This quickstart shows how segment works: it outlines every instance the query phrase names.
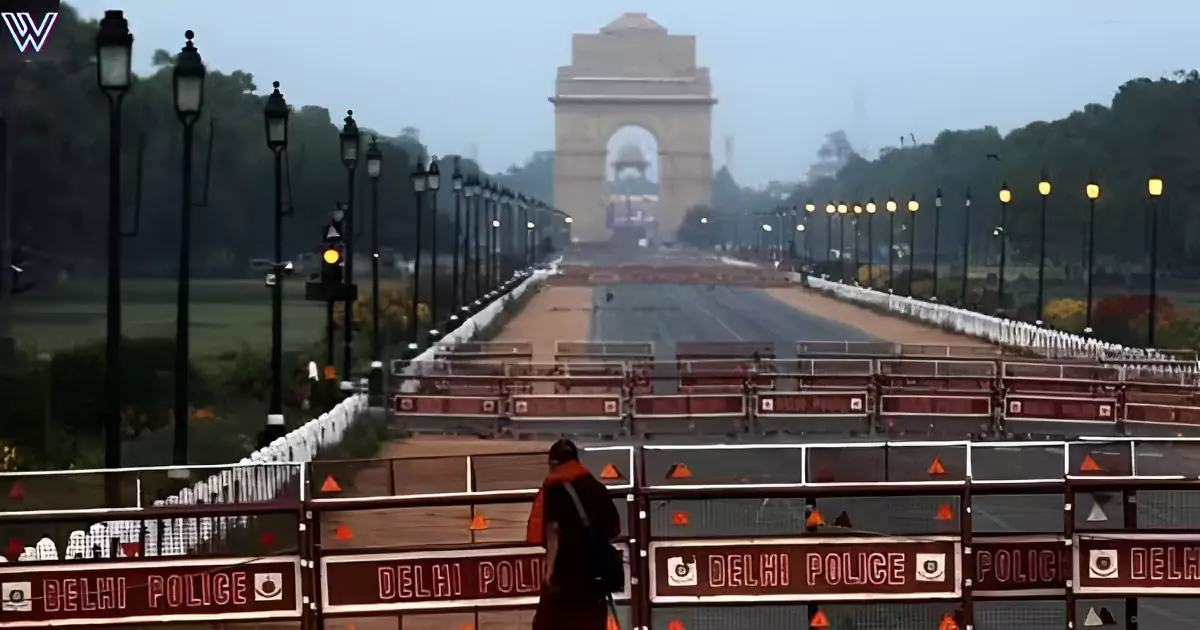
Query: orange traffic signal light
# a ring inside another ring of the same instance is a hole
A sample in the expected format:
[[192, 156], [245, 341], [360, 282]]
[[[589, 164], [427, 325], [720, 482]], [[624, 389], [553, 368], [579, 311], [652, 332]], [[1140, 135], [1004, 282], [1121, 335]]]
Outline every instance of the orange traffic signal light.
[[341, 259], [341, 253], [335, 248], [330, 247], [324, 250], [322, 257], [325, 263], [333, 265], [339, 263]]

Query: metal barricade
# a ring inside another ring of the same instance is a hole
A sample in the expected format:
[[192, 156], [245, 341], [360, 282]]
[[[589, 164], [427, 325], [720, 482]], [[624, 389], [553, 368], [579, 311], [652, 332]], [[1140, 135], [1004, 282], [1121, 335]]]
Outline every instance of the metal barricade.
[[1114, 434], [1118, 433], [1119, 406], [1116, 397], [1107, 398], [1084, 396], [1017, 394], [1008, 393], [1004, 396], [1002, 413], [1006, 430], [1019, 433], [1070, 435], [1093, 435]]
[[883, 359], [877, 362], [880, 383], [886, 392], [902, 393], [906, 391], [921, 392], [958, 392], [991, 394], [997, 389], [998, 370], [995, 362], [967, 360], [905, 360]]
[[516, 395], [511, 397], [509, 416], [505, 428], [519, 434], [541, 434], [558, 435], [575, 433], [589, 435], [617, 436], [625, 432], [624, 418], [625, 412], [623, 395]]
[[393, 396], [393, 415], [401, 424], [402, 429], [407, 432], [417, 434], [425, 433], [452, 434], [460, 433], [494, 435], [500, 431], [505, 399], [500, 396], [422, 395], [401, 393]]
[[760, 391], [755, 396], [754, 415], [758, 430], [768, 434], [777, 433], [805, 434], [814, 433], [867, 433], [871, 432], [869, 394], [865, 391]]
[[[405, 627], [411, 624], [445, 627], [477, 626], [482, 620], [512, 626], [519, 623], [537, 603], [545, 573], [545, 549], [525, 543], [526, 519], [545, 472], [545, 452], [531, 450], [525, 453], [504, 453], [372, 461], [373, 467], [353, 471], [355, 492], [310, 500], [314, 541], [320, 551], [313, 568], [320, 592], [314, 616], [317, 628], [375, 618], [390, 618]], [[629, 536], [637, 512], [629, 508], [634, 460], [631, 447], [581, 448], [581, 460], [609, 489], [622, 520], [622, 534], [617, 546], [626, 556], [626, 586], [616, 594], [617, 622], [623, 627], [633, 626], [629, 604], [636, 590], [630, 581], [632, 557]], [[382, 475], [394, 480], [390, 487], [370, 481]], [[314, 463], [313, 480], [329, 475]]]
[[1121, 371], [1119, 367], [1095, 364], [1045, 363], [1004, 361], [1001, 365], [1002, 384], [1007, 392], [1016, 394], [1079, 395], [1104, 397], [1114, 395], [1121, 382]]
[[636, 394], [632, 396], [631, 415], [631, 430], [633, 434], [641, 436], [681, 434], [696, 435], [731, 435], [743, 433], [748, 429], [746, 398], [742, 393], [715, 393], [711, 394]]
[[[931, 441], [612, 446], [581, 446], [581, 461], [608, 489], [623, 525], [616, 545], [626, 554], [628, 583], [616, 595], [615, 625], [666, 629], [701, 622], [720, 627], [904, 628], [1027, 627], [1131, 627], [1140, 621], [1160, 619], [1159, 600], [1200, 593], [1200, 572], [1195, 571], [1196, 527], [1191, 514], [1200, 503], [1200, 439], [1093, 437], [1070, 441]], [[442, 627], [522, 624], [540, 596], [545, 550], [524, 543], [530, 506], [546, 474], [544, 446], [518, 447], [519, 452], [292, 464], [0, 474], [0, 537], [12, 541], [0, 566], [4, 627], [283, 623], [318, 630], [355, 624]], [[114, 483], [116, 502], [102, 508], [105, 483]], [[237, 500], [201, 503], [205, 495]], [[175, 500], [152, 499], [168, 491]]]

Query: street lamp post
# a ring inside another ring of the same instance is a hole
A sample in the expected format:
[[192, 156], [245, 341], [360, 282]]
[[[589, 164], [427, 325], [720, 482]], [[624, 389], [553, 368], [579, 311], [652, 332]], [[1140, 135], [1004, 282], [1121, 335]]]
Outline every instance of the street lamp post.
[[487, 225], [486, 251], [487, 261], [487, 281], [485, 288], [487, 293], [491, 293], [495, 287], [495, 282], [498, 272], [495, 251], [500, 235], [498, 231], [500, 224], [498, 217], [498, 205], [499, 201], [497, 184], [490, 182], [485, 189], [485, 196], [488, 216]]
[[[474, 205], [476, 197], [475, 188], [478, 179], [476, 175], [472, 174], [465, 179], [463, 187], [465, 222], [463, 249], [463, 261], [464, 265], [461, 306], [460, 310], [465, 314], [469, 309], [469, 304], [478, 297], [478, 264], [477, 255], [478, 233], [478, 220]], [[474, 284], [474, 292], [470, 289]]]
[[853, 259], [852, 257], [853, 267], [852, 282], [857, 285], [859, 280], [860, 256], [860, 222], [863, 212], [863, 207], [859, 204], [854, 204], [853, 207], [854, 216], [851, 220], [853, 232]]
[[451, 319], [456, 319], [458, 307], [462, 304], [465, 291], [460, 289], [460, 280], [465, 286], [465, 278], [460, 278], [460, 257], [466, 249], [462, 242], [463, 237], [462, 224], [462, 211], [461, 206], [464, 187], [464, 181], [460, 166], [460, 157], [455, 155], [452, 176], [452, 189], [454, 196], [454, 241], [452, 275], [452, 289], [453, 297], [451, 301]]
[[1086, 289], [1086, 312], [1084, 333], [1090, 336], [1093, 332], [1092, 325], [1093, 293], [1094, 261], [1095, 219], [1096, 200], [1100, 197], [1101, 191], [1100, 186], [1093, 180], [1085, 186], [1085, 192], [1089, 202], [1089, 222], [1087, 276]]
[[997, 308], [1003, 310], [1004, 306], [1004, 299], [1007, 241], [1007, 237], [1005, 231], [1008, 206], [1012, 199], [1012, 194], [1006, 182], [1004, 182], [999, 192], [999, 197], [1001, 204], [1001, 219], [999, 228], [1000, 248], [1000, 259], [998, 283]]
[[411, 177], [414, 192], [415, 210], [415, 227], [414, 232], [415, 238], [411, 279], [412, 291], [410, 298], [410, 302], [408, 326], [409, 349], [414, 350], [418, 349], [419, 330], [420, 326], [419, 313], [421, 278], [421, 270], [423, 254], [422, 240], [423, 230], [423, 203], [427, 181], [423, 155], [418, 155]]
[[478, 246], [482, 267], [484, 272], [481, 288], [476, 300], [481, 300], [490, 290], [490, 284], [492, 275], [491, 260], [491, 247], [493, 231], [493, 219], [491, 211], [492, 184], [489, 180], [481, 181], [480, 193], [481, 201], [480, 242]]
[[897, 203], [890, 195], [885, 206], [889, 214], [888, 279], [888, 287], [889, 293], [894, 292], [894, 263], [895, 245], [894, 241], [895, 233], [895, 216], [898, 208]]
[[380, 224], [379, 219], [379, 183], [382, 171], [382, 152], [375, 136], [372, 136], [366, 152], [367, 173], [371, 181], [371, 191], [372, 235], [371, 242], [372, 256], [371, 260], [372, 330], [372, 363], [382, 362], [382, 343], [380, 331], [380, 290], [379, 247]]
[[827, 264], [826, 266], [829, 267], [828, 263], [832, 261], [833, 227], [834, 216], [836, 213], [836, 206], [831, 202], [826, 205], [825, 210], [827, 217], [827, 244], [825, 260]]
[[275, 284], [271, 287], [272, 327], [272, 352], [271, 357], [272, 383], [267, 420], [267, 427], [262, 440], [267, 444], [283, 434], [284, 418], [282, 407], [282, 335], [283, 317], [282, 313], [283, 255], [283, 156], [287, 146], [290, 109], [279, 89], [279, 82], [275, 81], [264, 108], [264, 128], [267, 147], [272, 151], [274, 171], [273, 262], [275, 266]]
[[960, 296], [961, 302], [960, 307], [966, 308], [967, 304], [968, 278], [969, 273], [970, 251], [969, 247], [970, 241], [971, 201], [971, 192], [968, 186], [965, 198], [964, 209], [963, 256], [963, 271], [962, 275]]
[[[119, 468], [121, 460], [121, 380], [120, 357], [121, 329], [121, 174], [121, 106], [131, 84], [132, 35], [121, 10], [106, 10], [95, 41], [98, 86], [106, 95], [109, 105], [109, 180], [107, 240], [108, 255], [107, 266], [107, 288], [106, 355], [105, 366], [106, 394], [104, 412], [104, 466], [109, 469]], [[111, 508], [119, 505], [119, 479], [109, 476], [106, 480], [106, 502]]]
[[1043, 324], [1044, 318], [1044, 283], [1046, 255], [1046, 227], [1048, 198], [1051, 192], [1051, 185], [1044, 170], [1038, 185], [1038, 191], [1041, 198], [1040, 212], [1039, 257], [1037, 295], [1036, 301], [1037, 307], [1037, 313], [1036, 322], [1039, 326]]
[[796, 226], [795, 231], [803, 235], [804, 260], [807, 262], [810, 261], [811, 250], [805, 224], [799, 222]]
[[1150, 243], [1150, 273], [1149, 280], [1150, 286], [1148, 312], [1148, 347], [1154, 348], [1156, 343], [1157, 285], [1158, 237], [1158, 211], [1159, 199], [1163, 192], [1163, 180], [1158, 177], [1151, 177], [1148, 181], [1148, 193], [1150, 197], [1151, 226]]
[[430, 247], [431, 253], [430, 272], [430, 300], [429, 304], [431, 328], [428, 333], [431, 341], [435, 341], [440, 334], [438, 327], [438, 289], [439, 257], [438, 228], [439, 219], [438, 210], [438, 192], [440, 188], [440, 174], [438, 157], [435, 155], [430, 158], [430, 164], [426, 173], [426, 187], [429, 192], [430, 204], [430, 222], [431, 232]]
[[473, 296], [473, 302], [478, 302], [482, 295], [482, 272], [484, 268], [482, 257], [483, 250], [482, 245], [487, 228], [485, 222], [483, 188], [481, 179], [478, 175], [473, 178], [471, 189], [471, 194], [474, 200], [474, 205], [472, 213], [474, 217], [473, 246], [474, 252], [475, 284]]
[[[811, 245], [809, 237], [806, 233], [803, 240], [804, 244], [805, 253], [804, 257], [806, 262], [811, 265], [813, 262], [811, 255]], [[806, 213], [804, 220], [805, 224], [807, 223], [809, 217], [813, 215], [817, 208], [811, 197], [805, 204], [804, 209]]]
[[[336, 333], [334, 325], [334, 302], [330, 301], [326, 303], [326, 333], [325, 337], [326, 347], [326, 368], [331, 368], [335, 365], [336, 349]], [[345, 204], [339, 202], [334, 205], [331, 215], [332, 223], [342, 233], [346, 232], [344, 221], [346, 215]], [[332, 263], [337, 261], [326, 261]]]
[[873, 197], [868, 200], [865, 208], [867, 215], [868, 241], [868, 254], [867, 277], [868, 285], [874, 287], [873, 278], [873, 249], [874, 245], [873, 236], [873, 217], [877, 210], [877, 206]]
[[844, 282], [846, 279], [846, 262], [845, 251], [846, 247], [845, 220], [848, 213], [849, 209], [846, 203], [840, 202], [837, 207], [839, 218], [838, 224], [839, 230], [839, 279]]
[[939, 298], [939, 260], [940, 238], [940, 211], [942, 207], [943, 199], [941, 188], [938, 187], [935, 194], [934, 221], [933, 252], [933, 276], [932, 301], [937, 302]]
[[914, 296], [915, 247], [915, 237], [916, 233], [915, 222], [919, 207], [919, 203], [916, 198], [914, 193], [908, 202], [907, 207], [910, 213], [910, 233], [908, 293], [910, 298]]
[[527, 269], [532, 266], [535, 254], [533, 240], [535, 236], [535, 222], [530, 220], [529, 206], [524, 194], [516, 193], [514, 202], [519, 209], [521, 223], [525, 225], [526, 231], [523, 235], [524, 250], [523, 269]]
[[530, 221], [525, 224], [528, 231], [526, 235], [526, 250], [527, 254], [526, 259], [526, 269], [532, 268], [535, 259], [538, 254], [538, 232], [538, 222], [534, 221]]
[[383, 155], [376, 138], [373, 134], [367, 150], [366, 155], [367, 174], [371, 182], [371, 225], [372, 229], [371, 242], [371, 253], [372, 337], [371, 342], [372, 352], [368, 385], [369, 405], [373, 407], [383, 407], [383, 343], [381, 334], [380, 293], [380, 239], [381, 227], [379, 219], [379, 182], [382, 172]]
[[[343, 235], [345, 244], [344, 283], [354, 284], [353, 262], [354, 258], [354, 232], [355, 212], [354, 199], [356, 170], [359, 156], [360, 135], [352, 110], [347, 110], [343, 128], [339, 135], [341, 158], [347, 173], [347, 202], [345, 214], [345, 231]], [[353, 326], [353, 297], [347, 296], [343, 303], [343, 390], [347, 390], [351, 383]]]
[[177, 59], [173, 74], [173, 91], [176, 114], [183, 127], [183, 134], [180, 246], [177, 291], [176, 349], [174, 360], [174, 418], [173, 465], [182, 466], [187, 465], [188, 451], [188, 423], [190, 415], [189, 394], [190, 270], [190, 252], [194, 126], [200, 115], [203, 103], [206, 70], [201, 58], [193, 43], [194, 33], [189, 29], [185, 34], [186, 42]]

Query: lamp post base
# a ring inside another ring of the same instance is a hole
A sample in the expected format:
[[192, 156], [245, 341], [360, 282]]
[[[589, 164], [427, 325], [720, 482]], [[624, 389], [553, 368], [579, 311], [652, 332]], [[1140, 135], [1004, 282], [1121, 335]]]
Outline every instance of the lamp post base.
[[374, 408], [382, 408], [384, 405], [384, 376], [383, 363], [380, 361], [373, 361], [368, 379], [368, 406]]

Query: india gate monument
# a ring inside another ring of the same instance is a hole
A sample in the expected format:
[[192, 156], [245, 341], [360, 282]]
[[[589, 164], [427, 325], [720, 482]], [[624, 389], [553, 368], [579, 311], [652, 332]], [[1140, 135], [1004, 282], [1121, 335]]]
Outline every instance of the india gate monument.
[[708, 69], [696, 66], [696, 37], [689, 35], [674, 35], [643, 13], [626, 13], [594, 34], [573, 34], [571, 65], [558, 67], [555, 94], [550, 100], [555, 109], [554, 206], [574, 216], [573, 236], [581, 241], [601, 241], [610, 238], [605, 209], [609, 198], [606, 182], [608, 140], [620, 129], [631, 126], [642, 127], [654, 136], [658, 149], [659, 203], [655, 214], [664, 237], [672, 240], [688, 208], [710, 202], [712, 174], [711, 142], [711, 109], [717, 102], [712, 93]]

